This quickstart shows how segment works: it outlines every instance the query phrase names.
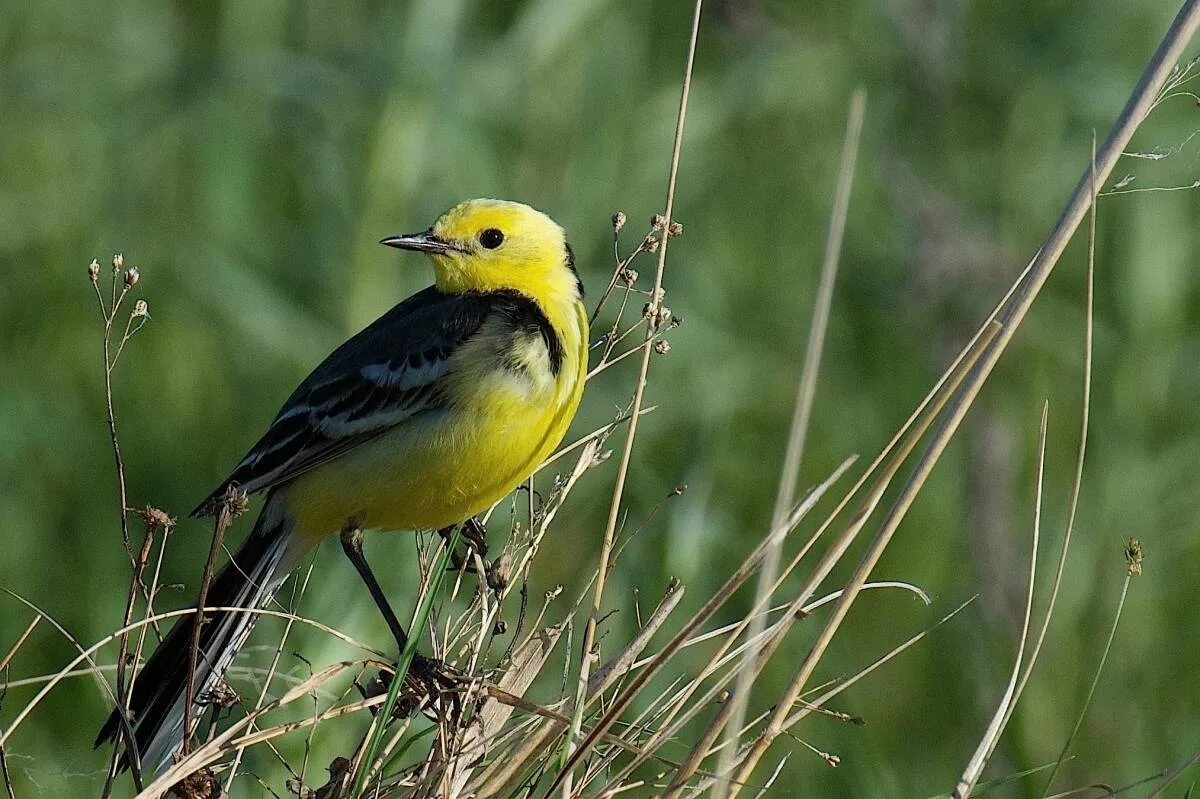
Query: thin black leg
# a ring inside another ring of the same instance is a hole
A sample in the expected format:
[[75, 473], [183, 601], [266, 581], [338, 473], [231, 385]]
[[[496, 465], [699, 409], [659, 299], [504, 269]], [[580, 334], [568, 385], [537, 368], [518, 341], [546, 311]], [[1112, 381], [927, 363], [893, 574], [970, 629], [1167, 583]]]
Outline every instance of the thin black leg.
[[362, 547], [363, 531], [355, 527], [346, 527], [341, 533], [340, 538], [343, 550], [360, 575], [385, 619], [397, 643], [399, 653], [403, 652], [408, 640], [408, 636], [401, 625], [365, 558]]

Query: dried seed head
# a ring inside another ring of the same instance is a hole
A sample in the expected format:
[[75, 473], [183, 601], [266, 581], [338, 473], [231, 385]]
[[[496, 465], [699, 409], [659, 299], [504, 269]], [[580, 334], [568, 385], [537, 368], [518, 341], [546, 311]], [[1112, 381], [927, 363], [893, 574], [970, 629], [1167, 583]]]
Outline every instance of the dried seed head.
[[619, 210], [612, 215], [612, 224], [614, 233], [620, 232], [623, 228], [626, 222], [626, 217], [624, 213]]
[[224, 679], [219, 679], [201, 698], [202, 703], [225, 709], [235, 706], [242, 700], [239, 695]]
[[660, 355], [666, 355], [671, 349], [669, 342], [666, 340], [660, 340], [655, 343], [653, 348], [655, 352]]
[[140, 272], [136, 266], [133, 266], [126, 270], [124, 276], [124, 283], [127, 288], [133, 287], [140, 280]]
[[1127, 571], [1130, 576], [1138, 576], [1142, 574], [1142, 565], [1143, 555], [1142, 546], [1140, 540], [1135, 538], [1130, 538], [1127, 542], [1125, 550], [1125, 555], [1127, 562]]
[[132, 318], [149, 317], [148, 310], [148, 305], [146, 301], [142, 299], [137, 300], [131, 313]]
[[619, 273], [619, 277], [626, 286], [633, 286], [638, 279], [639, 273], [635, 270], [628, 268], [623, 268]]
[[648, 236], [644, 243], [643, 248], [645, 252], [653, 254], [659, 249], [659, 240], [649, 237]]
[[495, 559], [486, 571], [486, 581], [490, 589], [498, 593], [504, 590], [508, 585], [511, 579], [512, 559], [508, 553], [504, 553]]
[[175, 795], [189, 799], [221, 799], [224, 795], [223, 788], [211, 768], [206, 767], [191, 773], [170, 789]]
[[558, 597], [563, 591], [563, 586], [560, 584], [554, 588], [546, 591], [544, 597], [546, 601], [550, 601]]
[[668, 237], [675, 238], [681, 236], [683, 232], [683, 226], [677, 222], [671, 222], [667, 229]]
[[651, 227], [656, 230], [663, 228], [666, 222], [665, 217], [661, 214], [655, 213], [651, 219]]
[[112, 261], [112, 269], [114, 274], [121, 272], [124, 266], [124, 260], [123, 255], [118, 253], [113, 256]]
[[100, 266], [97, 259], [93, 259], [88, 266], [88, 276], [92, 283], [97, 283], [100, 270]]
[[644, 305], [642, 313], [643, 317], [651, 320], [656, 327], [667, 323], [671, 319], [672, 311], [666, 306], [651, 302]]

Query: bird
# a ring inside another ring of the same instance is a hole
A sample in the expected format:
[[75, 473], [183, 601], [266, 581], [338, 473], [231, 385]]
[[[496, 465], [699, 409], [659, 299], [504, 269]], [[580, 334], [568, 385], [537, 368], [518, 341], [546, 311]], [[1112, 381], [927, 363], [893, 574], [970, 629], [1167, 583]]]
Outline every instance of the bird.
[[[433, 264], [434, 283], [399, 303], [328, 355], [288, 397], [265, 432], [221, 484], [192, 513], [211, 514], [231, 490], [266, 496], [252, 531], [211, 584], [204, 606], [260, 609], [269, 603], [284, 580], [321, 541], [336, 534], [403, 651], [407, 638], [362, 552], [363, 530], [438, 530], [469, 521], [518, 487], [560, 443], [579, 406], [587, 374], [588, 317], [583, 305], [584, 291], [564, 230], [547, 215], [519, 202], [479, 198], [454, 205], [424, 232], [384, 237], [381, 245], [426, 254]], [[95, 745], [127, 739], [122, 766], [136, 759], [142, 770], [164, 771], [184, 740], [189, 659], [196, 614], [182, 616], [149, 658], [134, 684], [127, 716], [115, 708], [99, 732]], [[215, 686], [249, 636], [258, 614], [208, 611], [201, 632], [194, 683], [196, 698]], [[192, 720], [201, 714], [193, 697]]]

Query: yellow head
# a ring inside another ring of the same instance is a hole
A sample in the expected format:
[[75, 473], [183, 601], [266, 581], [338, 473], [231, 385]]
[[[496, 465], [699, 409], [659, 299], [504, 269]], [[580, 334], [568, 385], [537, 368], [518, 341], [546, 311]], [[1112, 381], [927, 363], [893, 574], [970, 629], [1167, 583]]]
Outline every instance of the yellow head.
[[446, 293], [514, 289], [538, 299], [579, 299], [583, 294], [562, 228], [546, 215], [528, 206], [514, 202], [490, 199], [477, 199], [460, 203], [444, 213], [429, 229], [421, 233], [385, 238], [381, 243], [394, 247], [428, 253], [435, 267], [437, 288]]

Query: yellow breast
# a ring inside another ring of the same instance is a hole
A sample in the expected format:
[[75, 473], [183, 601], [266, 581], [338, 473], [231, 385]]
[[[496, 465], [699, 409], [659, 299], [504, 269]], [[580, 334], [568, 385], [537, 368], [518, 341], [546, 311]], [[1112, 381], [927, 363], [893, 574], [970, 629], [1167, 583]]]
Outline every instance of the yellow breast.
[[[587, 369], [586, 312], [578, 301], [566, 321], [569, 344], [557, 375], [550, 371], [544, 345], [526, 340], [513, 342], [507, 365], [496, 360], [494, 344], [481, 335], [477, 348], [493, 348], [489, 358], [468, 346], [455, 357], [463, 359], [446, 389], [450, 402], [445, 409], [423, 412], [340, 457], [301, 476], [285, 488], [299, 535], [312, 544], [352, 522], [365, 528], [394, 530], [437, 529], [459, 523], [485, 510], [517, 487], [560, 443], [581, 399]], [[525, 368], [512, 369], [513, 360]]]

